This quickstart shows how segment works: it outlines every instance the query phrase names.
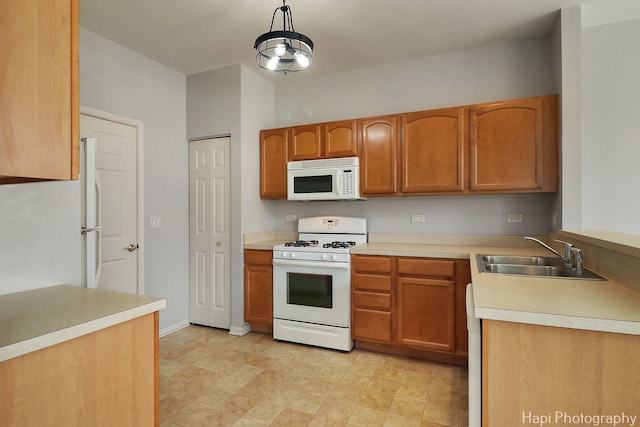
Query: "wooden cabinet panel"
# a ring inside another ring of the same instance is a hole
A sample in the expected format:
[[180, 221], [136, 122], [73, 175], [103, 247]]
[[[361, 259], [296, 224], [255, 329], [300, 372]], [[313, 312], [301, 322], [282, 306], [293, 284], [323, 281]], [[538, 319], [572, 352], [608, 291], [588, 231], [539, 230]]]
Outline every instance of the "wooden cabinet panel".
[[[570, 416], [608, 414], [640, 414], [640, 402], [638, 395], [640, 372], [640, 336], [489, 320], [483, 320], [482, 341], [482, 408], [483, 426], [494, 427], [525, 425], [523, 414], [551, 415], [547, 425], [597, 425], [587, 420], [568, 422], [561, 419], [554, 423], [555, 410]], [[613, 424], [602, 421], [601, 425]]]
[[465, 187], [466, 170], [465, 153], [467, 137], [467, 119], [468, 109], [461, 107], [403, 114], [401, 119], [402, 123], [401, 144], [401, 193], [457, 192], [463, 191]]
[[536, 190], [557, 191], [557, 119], [557, 107], [552, 104], [557, 103], [557, 96], [549, 96], [499, 102], [472, 106], [470, 110], [470, 187], [472, 191], [481, 191]]
[[158, 313], [155, 312], [70, 340], [1, 362], [0, 369], [0, 426], [151, 426], [160, 424], [157, 388], [159, 382], [158, 343]]
[[414, 347], [428, 348], [440, 350], [453, 351], [455, 347], [455, 298], [453, 281], [401, 277], [397, 279], [398, 307], [398, 343]]
[[261, 198], [272, 199], [287, 199], [287, 165], [289, 153], [289, 135], [288, 128], [281, 128], [279, 129], [263, 130], [260, 134], [260, 153], [261, 165], [260, 176], [261, 190], [260, 192]]
[[323, 125], [324, 145], [324, 151], [323, 156], [328, 158], [337, 157], [352, 157], [358, 155], [357, 121], [353, 120], [347, 120], [343, 121], [331, 122]]
[[391, 273], [392, 262], [392, 258], [387, 256], [377, 256], [355, 255], [352, 258], [352, 270], [357, 272], [378, 273]]
[[420, 258], [409, 258], [399, 257], [397, 260], [397, 275], [429, 276], [453, 277], [455, 273], [455, 261], [451, 260]]
[[271, 264], [272, 260], [272, 251], [249, 250], [245, 250], [245, 267], [244, 271], [245, 291], [245, 321], [250, 322], [258, 322], [266, 324], [273, 324], [273, 269]]
[[357, 308], [353, 308], [352, 331], [352, 336], [355, 341], [359, 339], [385, 343], [392, 343], [392, 321], [391, 312]]
[[355, 272], [352, 276], [352, 282], [354, 289], [363, 290], [369, 290], [381, 292], [392, 292], [392, 280], [390, 275], [380, 275], [361, 273]]
[[79, 143], [78, 10], [78, 0], [58, 0], [45, 2], [36, 0], [3, 0], [0, 4], [0, 14], [3, 18], [0, 39], [3, 53], [0, 57], [0, 106], [0, 183], [24, 182], [30, 180], [69, 180], [78, 178], [79, 166]]
[[291, 148], [290, 157], [291, 161], [318, 159], [322, 157], [322, 140], [321, 125], [307, 125], [305, 126], [299, 126], [290, 128], [291, 136]]
[[392, 299], [390, 293], [378, 293], [374, 292], [354, 291], [353, 294], [353, 303], [356, 307], [378, 309], [382, 309], [391, 310], [392, 306]]
[[397, 180], [397, 142], [398, 136], [397, 115], [365, 119], [359, 122], [361, 137], [360, 161], [361, 185], [361, 194], [366, 195], [393, 195], [398, 191]]

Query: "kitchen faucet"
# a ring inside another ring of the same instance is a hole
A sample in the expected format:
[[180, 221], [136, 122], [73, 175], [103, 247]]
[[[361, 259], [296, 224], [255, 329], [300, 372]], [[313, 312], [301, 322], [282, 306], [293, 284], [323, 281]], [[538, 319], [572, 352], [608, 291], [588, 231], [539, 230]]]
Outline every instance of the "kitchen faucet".
[[[555, 242], [562, 243], [564, 247], [565, 254], [563, 255], [545, 243], [533, 237], [528, 236], [524, 236], [524, 239], [536, 242], [563, 260], [565, 267], [572, 269], [575, 273], [580, 274], [582, 273], [582, 267], [583, 259], [581, 250], [575, 247], [570, 243], [565, 241], [554, 239]], [[575, 261], [573, 263], [572, 257]]]

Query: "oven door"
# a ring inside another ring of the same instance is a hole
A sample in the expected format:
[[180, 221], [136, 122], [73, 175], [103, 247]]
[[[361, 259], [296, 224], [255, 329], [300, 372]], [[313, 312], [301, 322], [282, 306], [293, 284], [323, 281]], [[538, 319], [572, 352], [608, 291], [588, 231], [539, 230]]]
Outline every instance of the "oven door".
[[343, 327], [350, 327], [350, 263], [335, 262], [297, 261], [273, 259], [273, 305], [274, 318]]

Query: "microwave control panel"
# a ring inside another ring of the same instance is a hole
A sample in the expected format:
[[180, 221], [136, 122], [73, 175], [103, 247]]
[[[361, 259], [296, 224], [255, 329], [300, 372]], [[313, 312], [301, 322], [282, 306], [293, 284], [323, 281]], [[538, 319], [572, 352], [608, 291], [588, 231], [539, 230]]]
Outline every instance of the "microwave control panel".
[[342, 195], [353, 195], [355, 190], [354, 185], [354, 176], [353, 169], [343, 169], [341, 175], [340, 173], [341, 179], [340, 186], [339, 190]]

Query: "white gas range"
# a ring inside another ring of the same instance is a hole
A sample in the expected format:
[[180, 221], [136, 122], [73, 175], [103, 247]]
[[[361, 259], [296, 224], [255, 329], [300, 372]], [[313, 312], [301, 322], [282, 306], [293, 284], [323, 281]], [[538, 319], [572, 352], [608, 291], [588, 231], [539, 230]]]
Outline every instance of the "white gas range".
[[299, 240], [274, 247], [273, 256], [273, 311], [274, 315], [273, 334], [275, 339], [325, 347], [346, 351], [350, 351], [353, 346], [351, 331], [350, 248], [367, 242], [366, 222], [365, 218], [319, 216], [300, 219], [298, 223]]

